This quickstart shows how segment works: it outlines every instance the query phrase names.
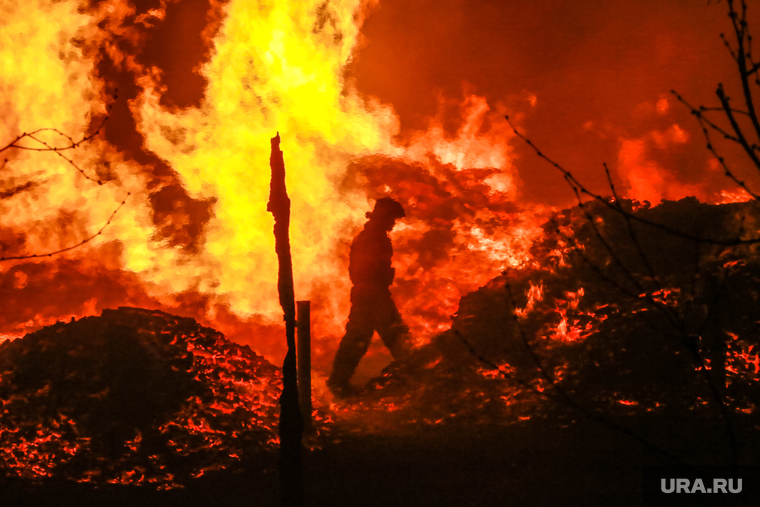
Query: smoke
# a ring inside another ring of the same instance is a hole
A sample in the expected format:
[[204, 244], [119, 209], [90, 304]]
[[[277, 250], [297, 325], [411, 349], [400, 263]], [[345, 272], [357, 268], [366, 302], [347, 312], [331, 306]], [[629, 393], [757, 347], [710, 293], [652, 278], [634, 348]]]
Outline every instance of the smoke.
[[[695, 105], [718, 106], [714, 91], [719, 81], [731, 89], [726, 93], [739, 101], [741, 92], [734, 63], [718, 34], [732, 34], [724, 2], [658, 2], [654, 1], [560, 2], [545, 0], [527, 3], [448, 0], [410, 4], [396, 0], [385, 0], [361, 30], [369, 42], [357, 55], [353, 68], [359, 90], [393, 104], [399, 116], [403, 132], [424, 129], [439, 107], [435, 96], [459, 97], [464, 81], [490, 104], [502, 103], [514, 114], [524, 114], [517, 126], [542, 148], [543, 152], [557, 160], [596, 192], [609, 194], [602, 164], [607, 162], [620, 189], [627, 184], [626, 167], [617, 167], [625, 140], [645, 138], [653, 130], [665, 130], [675, 124], [688, 135], [687, 143], [671, 143], [667, 149], [647, 149], [646, 159], [657, 163], [659, 175], [672, 186], [701, 184], [697, 194], [714, 201], [722, 190], [734, 191], [732, 183], [708, 170], [709, 157], [699, 126], [686, 107], [674, 101], [669, 90], [675, 90]], [[522, 143], [513, 143], [521, 182], [521, 199], [562, 207], [575, 204], [575, 197], [560, 175]], [[760, 186], [755, 169], [739, 163], [736, 168], [746, 179]], [[749, 5], [750, 27], [759, 25], [760, 8]], [[724, 157], [741, 161], [741, 153], [723, 146]], [[657, 114], [657, 105], [664, 98], [670, 105], [662, 114]], [[455, 131], [462, 122], [452, 119], [447, 131]], [[660, 194], [667, 199], [670, 191], [661, 189]]]

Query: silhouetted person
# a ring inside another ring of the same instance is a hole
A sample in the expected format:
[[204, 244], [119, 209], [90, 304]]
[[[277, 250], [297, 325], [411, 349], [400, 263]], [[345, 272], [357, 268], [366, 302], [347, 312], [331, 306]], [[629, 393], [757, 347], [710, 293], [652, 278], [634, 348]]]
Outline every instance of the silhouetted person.
[[391, 297], [390, 288], [396, 273], [391, 263], [393, 253], [392, 244], [388, 234], [394, 227], [396, 220], [405, 216], [402, 206], [392, 198], [384, 197], [377, 201], [373, 211], [367, 214], [368, 221], [352, 243], [349, 262], [349, 273], [353, 286], [351, 290], [351, 308], [345, 334], [334, 359], [332, 371], [327, 383], [331, 391], [339, 396], [350, 394], [352, 390], [350, 380], [362, 358], [366, 353], [376, 330], [395, 359], [406, 355], [410, 347], [409, 329], [404, 323]]

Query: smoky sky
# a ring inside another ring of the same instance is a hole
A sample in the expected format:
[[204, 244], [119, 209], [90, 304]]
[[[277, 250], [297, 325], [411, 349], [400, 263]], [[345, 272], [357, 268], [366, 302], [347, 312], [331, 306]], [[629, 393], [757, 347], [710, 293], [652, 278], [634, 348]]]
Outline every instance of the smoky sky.
[[[721, 81], [738, 101], [740, 97], [738, 77], [732, 60], [719, 35], [732, 36], [726, 2], [634, 0], [576, 1], [548, 0], [518, 1], [446, 0], [424, 1], [382, 0], [366, 21], [362, 30], [365, 40], [349, 70], [361, 92], [393, 105], [400, 117], [403, 131], [423, 129], [438, 109], [438, 96], [455, 98], [471, 92], [486, 97], [491, 106], [501, 102], [513, 113], [524, 113], [517, 123], [521, 130], [567, 168], [601, 192], [606, 186], [602, 163], [607, 162], [615, 175], [622, 139], [639, 139], [654, 130], [662, 131], [676, 124], [689, 135], [686, 143], [664, 147], [647, 146], [646, 156], [677, 182], [731, 188], [722, 175], [706, 169], [709, 156], [700, 129], [686, 107], [676, 102], [670, 92], [672, 88], [695, 105], [718, 105], [714, 90]], [[568, 205], [575, 198], [559, 173], [533, 155], [523, 142], [512, 140], [524, 199]], [[760, 4], [749, 5], [750, 26], [759, 26]], [[656, 114], [656, 104], [664, 97], [669, 103], [667, 114]], [[446, 126], [456, 131], [457, 121], [452, 117]], [[753, 175], [737, 161], [745, 178]], [[728, 147], [725, 156], [742, 156]]]

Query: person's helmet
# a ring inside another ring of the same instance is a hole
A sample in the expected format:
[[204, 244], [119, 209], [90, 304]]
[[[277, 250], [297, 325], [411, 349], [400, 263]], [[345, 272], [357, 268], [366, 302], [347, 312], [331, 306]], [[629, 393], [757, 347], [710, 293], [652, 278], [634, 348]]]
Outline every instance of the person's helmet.
[[384, 197], [379, 199], [378, 199], [372, 212], [367, 214], [367, 218], [387, 218], [398, 219], [406, 217], [403, 207], [395, 200], [389, 197]]

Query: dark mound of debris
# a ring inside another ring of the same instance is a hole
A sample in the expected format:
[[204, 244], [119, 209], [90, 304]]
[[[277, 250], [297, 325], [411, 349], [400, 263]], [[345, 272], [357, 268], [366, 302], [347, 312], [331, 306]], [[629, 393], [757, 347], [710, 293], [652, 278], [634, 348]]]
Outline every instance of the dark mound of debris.
[[377, 406], [386, 413], [417, 422], [434, 423], [453, 420], [506, 422], [557, 414], [552, 405], [575, 416], [590, 412], [611, 417], [713, 417], [727, 411], [740, 418], [755, 417], [760, 374], [759, 350], [760, 258], [760, 206], [753, 202], [710, 206], [689, 198], [652, 207], [633, 201], [593, 202], [557, 213], [544, 227], [545, 235], [532, 246], [529, 263], [502, 273], [482, 288], [463, 297], [450, 329], [405, 359], [392, 363], [380, 378], [365, 386], [354, 400], [368, 411]]
[[277, 404], [282, 383], [279, 370], [246, 347], [229, 342], [220, 332], [200, 326], [194, 319], [177, 317], [163, 312], [123, 307], [116, 310], [104, 310], [100, 317], [90, 317], [68, 323], [59, 323], [0, 346], [0, 469], [8, 476], [30, 479], [52, 477], [93, 483], [152, 484], [160, 488], [176, 487], [211, 470], [239, 468], [270, 452], [276, 442]]

